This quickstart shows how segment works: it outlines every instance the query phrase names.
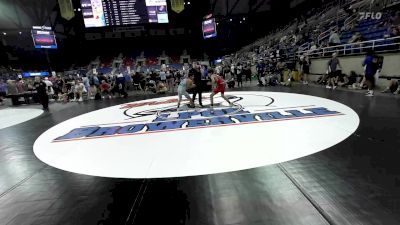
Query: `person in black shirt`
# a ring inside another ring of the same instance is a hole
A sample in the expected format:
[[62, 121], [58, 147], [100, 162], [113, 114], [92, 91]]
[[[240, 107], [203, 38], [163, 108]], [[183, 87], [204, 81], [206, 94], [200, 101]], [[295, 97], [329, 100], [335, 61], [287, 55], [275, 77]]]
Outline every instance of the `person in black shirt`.
[[199, 94], [199, 104], [202, 108], [203, 107], [202, 102], [202, 95], [203, 89], [202, 80], [202, 76], [200, 70], [200, 65], [196, 64], [194, 64], [192, 69], [189, 71], [189, 75], [192, 74], [194, 75], [194, 82], [195, 86], [193, 89], [193, 101], [194, 103], [197, 94]]
[[48, 108], [49, 98], [47, 92], [47, 87], [46, 83], [41, 80], [40, 77], [35, 77], [35, 79], [34, 86], [37, 92], [37, 93], [39, 100], [43, 107], [43, 110], [47, 111], [50, 109]]

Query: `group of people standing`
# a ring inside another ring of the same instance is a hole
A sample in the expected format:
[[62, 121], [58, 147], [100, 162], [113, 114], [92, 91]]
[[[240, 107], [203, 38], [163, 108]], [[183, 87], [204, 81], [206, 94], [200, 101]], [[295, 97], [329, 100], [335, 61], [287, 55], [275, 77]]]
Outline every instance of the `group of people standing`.
[[[377, 55], [371, 50], [367, 50], [366, 55], [362, 63], [363, 71], [363, 76], [358, 86], [362, 89], [365, 85], [367, 89], [366, 96], [370, 97], [374, 96], [374, 91], [376, 84], [376, 78], [379, 77], [380, 72], [383, 66], [383, 57]], [[326, 88], [331, 89], [336, 89], [338, 85], [351, 85], [356, 83], [357, 76], [356, 76], [355, 72], [352, 72], [347, 76], [342, 73], [342, 66], [337, 56], [337, 53], [333, 53], [332, 58], [328, 61], [327, 66], [327, 70], [326, 74], [320, 79], [319, 83], [326, 82]]]

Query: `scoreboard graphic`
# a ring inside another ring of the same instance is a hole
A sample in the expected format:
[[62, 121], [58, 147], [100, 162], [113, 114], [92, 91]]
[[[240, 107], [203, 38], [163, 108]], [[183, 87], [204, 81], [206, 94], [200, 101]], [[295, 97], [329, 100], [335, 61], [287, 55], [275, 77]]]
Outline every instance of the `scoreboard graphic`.
[[54, 32], [52, 31], [51, 27], [39, 26], [34, 26], [31, 31], [34, 44], [35, 48], [40, 49], [57, 49], [57, 44]]

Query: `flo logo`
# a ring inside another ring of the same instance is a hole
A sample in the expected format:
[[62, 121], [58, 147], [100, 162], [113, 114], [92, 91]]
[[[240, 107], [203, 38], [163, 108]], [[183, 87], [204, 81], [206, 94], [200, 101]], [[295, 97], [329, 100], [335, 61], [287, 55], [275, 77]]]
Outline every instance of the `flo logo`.
[[382, 17], [382, 13], [380, 12], [359, 12], [360, 17], [359, 18], [360, 22], [362, 20], [374, 19], [372, 20], [380, 20]]

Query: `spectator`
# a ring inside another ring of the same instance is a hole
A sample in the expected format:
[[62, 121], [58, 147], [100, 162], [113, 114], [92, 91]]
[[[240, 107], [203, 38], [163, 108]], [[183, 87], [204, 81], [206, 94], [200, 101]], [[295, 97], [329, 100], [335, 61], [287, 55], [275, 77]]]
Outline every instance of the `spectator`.
[[261, 80], [260, 79], [265, 69], [265, 65], [263, 61], [261, 60], [257, 63], [256, 67], [257, 73], [257, 77], [260, 84], [261, 84]]
[[85, 88], [84, 84], [80, 81], [76, 80], [75, 82], [74, 89], [74, 99], [71, 101], [77, 101], [82, 102], [83, 100], [83, 93], [85, 92]]
[[168, 90], [168, 89], [165, 83], [161, 82], [159, 82], [157, 86], [157, 93], [160, 94], [165, 94]]
[[17, 89], [18, 93], [22, 94], [26, 92], [27, 91], [27, 87], [23, 79], [21, 78], [19, 78], [17, 83], [16, 84]]
[[228, 88], [234, 88], [235, 84], [235, 82], [234, 78], [229, 71], [226, 73], [225, 74], [225, 80], [227, 84]]
[[102, 82], [100, 86], [100, 90], [102, 98], [104, 99], [105, 98], [105, 94], [106, 96], [107, 94], [110, 99], [112, 98], [110, 94], [110, 90], [111, 92], [110, 88], [111, 88], [110, 84], [107, 83], [106, 80], [102, 80]]
[[349, 43], [355, 43], [352, 45], [352, 49], [351, 50], [353, 54], [355, 48], [361, 48], [362, 46], [362, 44], [356, 44], [364, 41], [365, 41], [365, 40], [361, 33], [359, 32], [355, 32], [357, 33], [354, 33], [352, 37], [349, 41]]
[[314, 56], [314, 53], [316, 53], [318, 47], [317, 46], [315, 42], [311, 42], [309, 52], [310, 55]]
[[351, 71], [350, 74], [351, 75], [346, 76], [348, 75], [342, 74], [344, 75], [340, 77], [342, 78], [338, 81], [338, 85], [342, 87], [347, 86], [353, 86], [353, 84], [356, 84], [357, 80], [357, 73], [356, 75], [355, 71]]
[[110, 83], [110, 92], [112, 97], [115, 97], [115, 94], [118, 93], [119, 93], [118, 86], [115, 80], [111, 80]]
[[92, 93], [94, 93], [94, 100], [100, 100], [102, 99], [101, 95], [101, 91], [100, 88], [99, 88], [95, 86], [93, 86], [92, 89]]
[[292, 76], [292, 72], [289, 68], [288, 73], [288, 77], [286, 81], [282, 82], [282, 85], [285, 86], [290, 87], [292, 83], [292, 78], [293, 80]]
[[167, 70], [167, 88], [172, 92], [174, 92], [175, 86], [175, 78], [174, 74], [171, 70]]
[[248, 63], [246, 65], [245, 63], [244, 71], [243, 69], [245, 76], [246, 83], [248, 81], [250, 81], [251, 84], [252, 74], [251, 69], [251, 65], [252, 64]]
[[93, 78], [93, 84], [97, 87], [99, 87], [100, 83], [100, 81], [97, 75], [94, 75]]
[[124, 76], [125, 80], [125, 84], [127, 92], [128, 91], [130, 91], [133, 83], [132, 80], [132, 78], [127, 72]]
[[133, 82], [134, 86], [138, 87], [138, 89], [144, 91], [146, 87], [146, 81], [142, 73], [138, 72], [137, 71], [133, 77]]
[[352, 37], [349, 41], [349, 43], [354, 43], [363, 42], [365, 40], [360, 32], [355, 32], [357, 33], [354, 33]]
[[166, 83], [167, 78], [166, 73], [164, 70], [161, 70], [159, 74], [159, 78], [161, 82]]
[[311, 62], [308, 56], [303, 56], [301, 57], [300, 58], [300, 63], [299, 61], [300, 69], [300, 75], [303, 81], [303, 84], [308, 85], [308, 76], [310, 72], [309, 71], [311, 63]]
[[337, 79], [339, 75], [340, 72], [341, 74], [341, 68], [339, 59], [337, 57], [337, 53], [333, 53], [332, 58], [328, 61], [328, 65], [327, 71], [328, 77], [327, 84], [326, 88], [331, 89], [329, 88], [336, 89], [337, 86], [336, 85]]
[[0, 106], [4, 105], [3, 98], [6, 97], [7, 93], [7, 85], [2, 78], [1, 80], [0, 78]]
[[156, 81], [152, 79], [150, 79], [149, 82], [146, 83], [146, 87], [145, 91], [146, 91], [150, 90], [151, 92], [156, 93], [157, 91]]
[[394, 37], [399, 37], [400, 35], [400, 28], [395, 26], [392, 26], [390, 30], [390, 32], [389, 36], [393, 38]]
[[391, 18], [391, 24], [395, 26], [399, 26], [400, 24], [400, 11], [397, 11], [394, 16], [394, 17]]
[[237, 64], [236, 71], [236, 80], [238, 85], [237, 86], [239, 87], [243, 87], [242, 74], [242, 68], [243, 68], [241, 64], [239, 64], [241, 63]]
[[331, 34], [329, 38], [328, 44], [330, 45], [328, 46], [336, 46], [341, 44], [341, 42], [337, 29], [334, 29]]
[[375, 76], [378, 72], [380, 68], [378, 58], [379, 57], [375, 56], [372, 50], [368, 50], [365, 58], [363, 63], [365, 78], [366, 83], [368, 87], [368, 91], [365, 95], [371, 97], [374, 96], [375, 78]]
[[394, 94], [396, 95], [400, 93], [400, 87], [399, 80], [390, 80], [388, 87], [386, 87], [386, 89], [381, 92], [384, 93], [389, 93], [389, 92]]
[[126, 91], [126, 81], [124, 76], [121, 72], [118, 76], [117, 74], [116, 82], [115, 83], [117, 92], [121, 98], [122, 95], [125, 99], [128, 95]]
[[279, 77], [279, 81], [282, 81], [283, 76], [283, 72], [286, 66], [286, 63], [282, 60], [284, 59], [279, 59], [279, 60], [276, 65], [276, 69]]
[[45, 77], [43, 82], [46, 84], [47, 92], [48, 95], [50, 99], [52, 99], [54, 94], [53, 84], [49, 79], [48, 77]]
[[94, 97], [92, 97], [94, 93], [92, 93], [92, 91], [90, 87], [90, 85], [89, 78], [86, 76], [85, 75], [82, 79], [82, 82], [86, 90], [87, 94], [87, 99], [91, 99]]

